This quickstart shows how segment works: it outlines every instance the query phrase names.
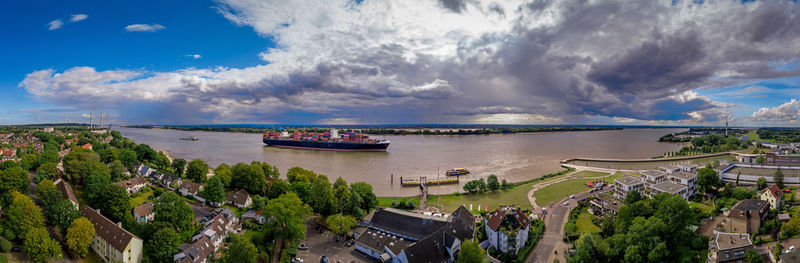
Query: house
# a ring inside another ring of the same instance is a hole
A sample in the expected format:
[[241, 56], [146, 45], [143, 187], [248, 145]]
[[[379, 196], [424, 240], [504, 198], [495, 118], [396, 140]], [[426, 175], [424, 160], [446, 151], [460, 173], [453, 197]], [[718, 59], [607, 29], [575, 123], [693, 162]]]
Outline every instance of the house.
[[788, 222], [791, 218], [790, 214], [782, 213], [777, 215], [777, 218], [779, 222]]
[[84, 149], [89, 149], [89, 150], [93, 149], [92, 146], [92, 144], [90, 143], [86, 143], [88, 144], [84, 144], [83, 146], [80, 146]]
[[485, 224], [485, 229], [490, 246], [505, 253], [517, 254], [518, 250], [523, 248], [528, 238], [530, 223], [526, 215], [522, 212], [520, 208], [515, 209], [512, 207], [504, 207], [494, 211], [484, 220]]
[[694, 196], [697, 192], [697, 174], [682, 171], [674, 173], [667, 175], [667, 179], [672, 182], [687, 187], [687, 196], [690, 197]]
[[595, 214], [606, 215], [616, 215], [622, 205], [622, 202], [613, 197], [611, 194], [605, 193], [591, 198], [589, 202], [590, 205]]
[[115, 223], [102, 215], [99, 210], [93, 209], [85, 204], [80, 209], [82, 216], [86, 217], [94, 226], [95, 232], [91, 247], [105, 262], [122, 262], [126, 263], [133, 262], [140, 262], [142, 258], [142, 254], [143, 240], [122, 228], [121, 223]]
[[686, 164], [678, 164], [677, 167], [678, 167], [680, 171], [690, 173], [697, 173], [698, 169], [699, 171], [699, 167], [698, 165], [689, 163], [684, 163]]
[[650, 192], [649, 196], [652, 198], [659, 194], [665, 193], [673, 195], [678, 195], [687, 200], [689, 199], [688, 192], [688, 187], [681, 185], [668, 181], [649, 186]]
[[713, 239], [709, 241], [710, 254], [712, 255], [708, 262], [744, 262], [746, 261], [744, 257], [745, 251], [754, 247], [748, 234], [718, 232]]
[[646, 187], [656, 184], [660, 183], [666, 180], [666, 173], [658, 170], [646, 170], [641, 173], [644, 180], [645, 186]]
[[183, 180], [179, 177], [174, 175], [168, 174], [164, 174], [160, 176], [160, 180], [158, 181], [161, 186], [166, 187], [171, 190], [174, 190], [182, 184]]
[[730, 221], [728, 225], [723, 227], [727, 232], [736, 233], [756, 233], [766, 218], [769, 211], [769, 204], [767, 201], [754, 199], [745, 199], [737, 204], [729, 211], [728, 218]]
[[141, 224], [151, 222], [154, 218], [154, 203], [152, 202], [149, 202], [142, 204], [133, 208], [133, 215], [136, 222]]
[[242, 215], [242, 219], [249, 219], [254, 221], [258, 223], [259, 224], [264, 224], [266, 221], [263, 215], [262, 214], [263, 210], [249, 210]]
[[205, 199], [200, 196], [199, 194], [200, 192], [203, 188], [203, 186], [197, 183], [190, 181], [184, 181], [178, 189], [179, 193], [184, 196], [191, 196], [200, 201], [205, 202]]
[[783, 206], [784, 202], [784, 197], [783, 193], [780, 188], [773, 184], [768, 187], [761, 192], [760, 196], [760, 200], [768, 201], [771, 209], [777, 209], [782, 206]]
[[366, 230], [355, 239], [355, 250], [375, 259], [385, 262], [413, 263], [418, 262], [453, 262], [460, 249], [463, 240], [472, 240], [475, 227], [474, 216], [465, 208], [461, 206], [452, 214], [444, 216], [425, 215], [391, 208], [377, 209], [370, 220]]
[[144, 178], [140, 177], [136, 177], [123, 181], [113, 183], [125, 189], [129, 195], [133, 193], [138, 192], [140, 191], [142, 187], [146, 186], [146, 181]]
[[48, 132], [53, 132], [54, 130], [54, 128], [52, 127], [45, 127], [44, 129], [43, 127], [43, 132], [50, 133]]
[[788, 252], [784, 253], [779, 256], [780, 260], [779, 262], [784, 263], [800, 263], [800, 249], [793, 249]]
[[769, 165], [787, 166], [792, 165], [800, 165], [800, 154], [790, 154], [788, 153], [786, 154], [771, 152], [765, 154], [765, 159], [764, 164]]
[[644, 191], [644, 182], [638, 178], [631, 176], [620, 178], [615, 180], [613, 189], [615, 197], [621, 200], [625, 199], [627, 195], [630, 191], [637, 191], [641, 194], [644, 194], [643, 189]]
[[174, 262], [179, 263], [203, 263], [208, 262], [208, 258], [214, 254], [215, 248], [211, 241], [207, 237], [203, 236], [195, 240], [194, 240], [192, 244], [185, 243], [180, 246], [178, 254], [174, 255], [173, 258]]
[[226, 203], [233, 205], [234, 205], [239, 208], [243, 208], [248, 207], [252, 204], [252, 199], [246, 190], [242, 189], [239, 190], [235, 192], [230, 192], [226, 193]]
[[659, 167], [659, 171], [660, 170], [668, 174], [672, 174], [680, 171], [681, 170], [680, 167], [679, 167], [675, 165], [667, 165]]
[[151, 173], [155, 172], [155, 169], [153, 169], [140, 163], [136, 163], [134, 166], [134, 169], [135, 173], [142, 177], [146, 177], [145, 178], [149, 177]]
[[71, 201], [71, 202], [75, 208], [75, 209], [79, 209], [79, 204], [77, 199], [70, 184], [64, 180], [60, 178], [54, 182], [55, 186], [61, 191], [63, 199], [67, 200]]

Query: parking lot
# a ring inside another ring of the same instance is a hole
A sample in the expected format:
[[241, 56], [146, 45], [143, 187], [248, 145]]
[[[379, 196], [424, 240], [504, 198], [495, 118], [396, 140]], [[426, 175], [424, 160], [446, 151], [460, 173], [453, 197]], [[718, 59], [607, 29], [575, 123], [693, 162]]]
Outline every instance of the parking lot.
[[298, 257], [304, 260], [304, 262], [320, 262], [320, 260], [323, 255], [327, 257], [328, 261], [332, 263], [341, 262], [347, 263], [352, 262], [378, 262], [354, 250], [354, 246], [346, 247], [343, 239], [342, 242], [335, 242], [335, 234], [327, 230], [325, 230], [322, 234], [315, 230], [315, 224], [312, 219], [308, 218], [306, 222], [307, 231], [305, 243], [309, 246], [309, 250], [298, 250]]

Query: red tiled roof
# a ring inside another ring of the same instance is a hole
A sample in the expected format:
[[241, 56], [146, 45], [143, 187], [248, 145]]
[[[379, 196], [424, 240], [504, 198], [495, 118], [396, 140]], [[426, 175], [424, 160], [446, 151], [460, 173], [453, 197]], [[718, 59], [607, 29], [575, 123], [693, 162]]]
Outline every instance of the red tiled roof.
[[487, 225], [494, 230], [497, 231], [507, 216], [511, 216], [514, 219], [519, 222], [521, 228], [526, 228], [528, 224], [528, 219], [523, 212], [517, 210], [510, 207], [514, 211], [505, 211], [502, 209], [497, 209], [490, 214]]
[[93, 146], [89, 143], [86, 144], [81, 147], [84, 149], [92, 148], [91, 147]]
[[765, 190], [770, 192], [774, 198], [779, 199], [783, 197], [783, 194], [779, 188], [775, 185], [771, 185]]

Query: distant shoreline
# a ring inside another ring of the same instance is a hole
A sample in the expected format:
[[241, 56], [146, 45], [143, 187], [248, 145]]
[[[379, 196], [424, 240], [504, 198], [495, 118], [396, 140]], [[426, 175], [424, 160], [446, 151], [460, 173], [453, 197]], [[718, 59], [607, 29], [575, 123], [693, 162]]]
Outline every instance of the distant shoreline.
[[[592, 131], [621, 130], [625, 127], [583, 126], [527, 126], [487, 127], [488, 126], [457, 127], [445, 126], [443, 127], [335, 127], [343, 131], [356, 131], [368, 134], [377, 135], [477, 135], [500, 134], [537, 133], [554, 132], [579, 131]], [[225, 132], [252, 133], [262, 133], [279, 129], [278, 127], [272, 128], [248, 127], [203, 126], [160, 126], [138, 125], [136, 126], [120, 126], [125, 128], [160, 129], [168, 129], [186, 131]], [[286, 127], [287, 131], [300, 130], [314, 132], [322, 132], [330, 130], [327, 128], [306, 126]]]

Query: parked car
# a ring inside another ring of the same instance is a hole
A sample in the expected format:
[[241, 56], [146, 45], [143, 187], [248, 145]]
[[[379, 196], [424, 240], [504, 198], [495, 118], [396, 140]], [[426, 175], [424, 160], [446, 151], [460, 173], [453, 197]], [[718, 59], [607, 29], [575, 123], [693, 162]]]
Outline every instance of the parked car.
[[303, 259], [295, 257], [296, 258], [292, 258], [291, 261], [293, 263], [303, 263], [304, 261]]
[[565, 206], [569, 206], [569, 201], [566, 201], [562, 204]]
[[570, 199], [574, 199], [575, 197], [575, 195], [572, 195], [571, 194]]
[[347, 241], [345, 245], [348, 247], [351, 247], [354, 243], [354, 241], [352, 240], [348, 240], [350, 241]]
[[298, 248], [298, 249], [303, 250], [307, 250], [309, 248], [307, 244], [305, 243], [303, 243], [299, 245]]

